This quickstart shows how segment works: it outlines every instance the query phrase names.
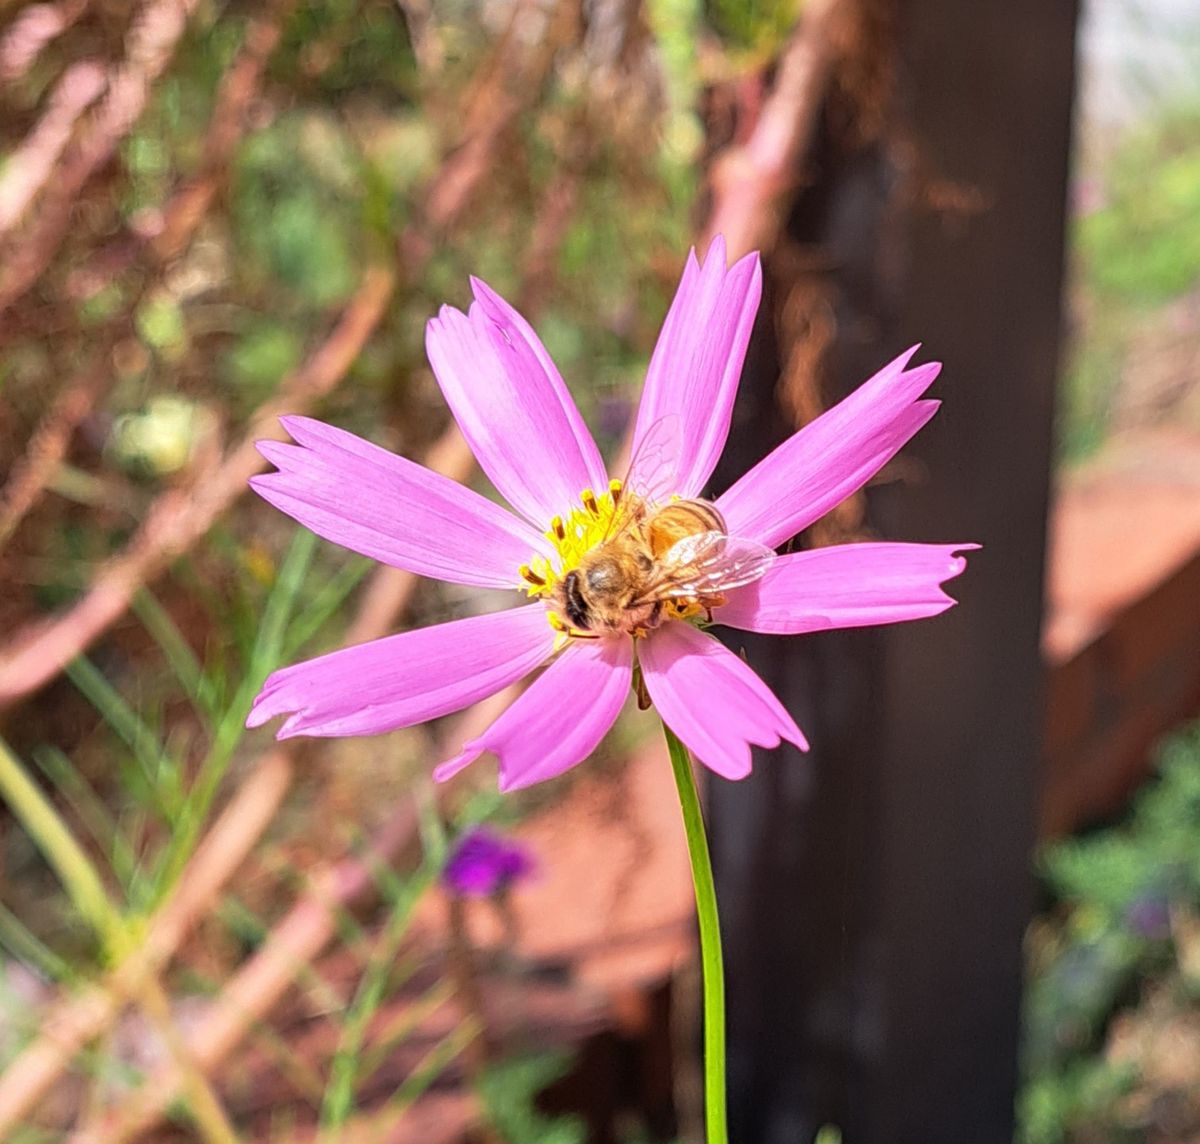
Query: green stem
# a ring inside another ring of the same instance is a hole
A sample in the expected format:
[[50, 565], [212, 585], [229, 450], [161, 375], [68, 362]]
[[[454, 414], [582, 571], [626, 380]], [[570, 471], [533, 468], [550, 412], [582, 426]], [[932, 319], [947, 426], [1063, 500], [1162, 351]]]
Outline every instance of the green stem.
[[716, 895], [702, 811], [688, 750], [664, 723], [664, 731], [679, 795], [694, 883], [700, 939], [703, 986], [706, 1144], [727, 1144], [725, 1052], [726, 1048], [724, 978]]

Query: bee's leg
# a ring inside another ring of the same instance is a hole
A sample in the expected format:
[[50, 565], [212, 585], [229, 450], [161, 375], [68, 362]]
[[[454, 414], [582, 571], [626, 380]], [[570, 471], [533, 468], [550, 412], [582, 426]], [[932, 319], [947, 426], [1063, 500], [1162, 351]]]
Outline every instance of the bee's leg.
[[602, 638], [599, 633], [582, 630], [567, 623], [555, 612], [549, 612], [548, 616], [551, 626], [557, 631], [573, 639], [587, 639], [594, 640]]

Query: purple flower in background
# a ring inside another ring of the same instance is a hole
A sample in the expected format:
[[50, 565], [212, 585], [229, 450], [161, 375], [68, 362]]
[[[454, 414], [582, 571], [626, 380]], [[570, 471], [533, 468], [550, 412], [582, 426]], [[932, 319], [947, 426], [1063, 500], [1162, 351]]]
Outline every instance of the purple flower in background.
[[494, 723], [433, 772], [444, 781], [487, 751], [498, 757], [500, 789], [514, 790], [559, 775], [588, 756], [615, 721], [639, 667], [641, 686], [663, 720], [701, 762], [728, 779], [750, 773], [751, 745], [808, 744], [790, 714], [744, 660], [703, 629], [708, 623], [783, 635], [936, 616], [955, 602], [939, 585], [963, 571], [968, 544], [860, 543], [777, 555], [773, 552], [870, 480], [934, 414], [939, 402], [920, 399], [940, 371], [936, 362], [908, 369], [915, 348], [890, 363], [847, 398], [793, 435], [711, 504], [698, 500], [726, 443], [740, 373], [762, 289], [757, 253], [727, 267], [724, 240], [715, 239], [703, 264], [691, 253], [648, 368], [633, 438], [634, 461], [626, 481], [610, 481], [596, 445], [553, 362], [529, 323], [488, 286], [472, 278], [475, 301], [466, 314], [446, 305], [427, 327], [427, 353], [440, 387], [481, 468], [512, 509], [342, 430], [302, 417], [281, 418], [296, 444], [264, 440], [258, 448], [279, 470], [251, 480], [260, 495], [319, 535], [410, 572], [456, 583], [525, 593], [526, 601], [510, 609], [391, 636], [279, 670], [269, 677], [248, 716], [252, 727], [286, 715], [277, 737], [375, 734], [427, 721], [476, 703], [545, 665], [545, 669]]
[[534, 869], [534, 863], [528, 850], [517, 842], [507, 839], [485, 827], [473, 827], [460, 837], [443, 871], [442, 880], [448, 890], [461, 896], [485, 897], [510, 888], [513, 883], [531, 874]]

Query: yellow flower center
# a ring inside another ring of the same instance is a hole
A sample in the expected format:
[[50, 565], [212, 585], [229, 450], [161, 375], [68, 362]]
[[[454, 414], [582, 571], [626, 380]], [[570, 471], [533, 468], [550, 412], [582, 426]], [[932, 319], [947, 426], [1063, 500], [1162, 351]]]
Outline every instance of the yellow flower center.
[[615, 533], [618, 513], [628, 507], [622, 496], [622, 483], [618, 480], [611, 480], [607, 491], [598, 495], [589, 487], [580, 494], [581, 507], [572, 509], [566, 517], [556, 516], [545, 534], [555, 548], [556, 555], [552, 558], [534, 554], [529, 564], [522, 565], [519, 570], [527, 594], [534, 598], [550, 598], [561, 580], [579, 565], [585, 555]]

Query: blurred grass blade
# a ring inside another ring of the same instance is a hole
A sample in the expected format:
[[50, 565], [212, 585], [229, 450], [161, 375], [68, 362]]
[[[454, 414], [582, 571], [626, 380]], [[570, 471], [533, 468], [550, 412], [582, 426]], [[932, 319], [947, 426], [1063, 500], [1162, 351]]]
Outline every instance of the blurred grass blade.
[[[48, 979], [63, 983], [70, 983], [75, 975], [69, 964], [57, 955], [34, 935], [4, 904], [0, 902], [0, 945], [19, 961], [31, 966]], [[5, 1023], [10, 1020], [11, 1014], [5, 1012]]]
[[4, 741], [0, 739], [0, 794], [55, 871], [77, 910], [92, 926], [111, 951], [118, 944], [123, 927], [120, 916], [111, 903], [100, 877], [76, 840], [37, 785], [30, 779], [23, 767]]
[[[232, 894], [226, 894], [216, 908], [217, 915], [237, 939], [254, 949], [269, 936], [270, 930], [267, 924], [253, 911]], [[340, 1011], [344, 1005], [343, 994], [326, 979], [314, 964], [297, 964], [294, 969], [296, 986], [311, 994], [316, 1002], [330, 1011]], [[317, 1095], [319, 1101], [322, 1089], [318, 1084]]]
[[463, 1022], [428, 1052], [388, 1102], [388, 1110], [398, 1115], [406, 1111], [431, 1085], [450, 1063], [467, 1048], [482, 1032], [478, 1020], [470, 1019]]
[[354, 997], [344, 1017], [341, 1034], [332, 1064], [329, 1084], [321, 1112], [322, 1127], [334, 1127], [344, 1122], [353, 1110], [354, 1098], [360, 1080], [362, 1049], [368, 1026], [383, 1001], [400, 948], [408, 929], [416, 904], [438, 875], [441, 865], [440, 860], [435, 863], [428, 861], [389, 895], [392, 905], [392, 911], [372, 950]]
[[[422, 863], [412, 875], [403, 879], [389, 864], [373, 863], [370, 870], [383, 898], [393, 908], [381, 935], [377, 938], [342, 1026], [342, 1032], [333, 1060], [326, 1097], [321, 1110], [321, 1126], [327, 1130], [343, 1124], [353, 1111], [355, 1092], [378, 1066], [372, 1055], [364, 1055], [363, 1046], [369, 1024], [384, 1001], [387, 987], [398, 988], [393, 969], [417, 903], [440, 875], [449, 851], [448, 840], [436, 803], [428, 784], [417, 788], [418, 818], [422, 847]], [[493, 810], [499, 799], [487, 796], [468, 807], [467, 821], [472, 824], [482, 819], [468, 816], [470, 811]]]
[[216, 717], [218, 698], [213, 682], [206, 675], [199, 660], [167, 610], [148, 589], [144, 588], [133, 598], [133, 609], [162, 652], [184, 692], [200, 714], [210, 722]]
[[174, 884], [189, 859], [207, 819], [217, 792], [239, 743], [245, 734], [245, 722], [252, 700], [269, 671], [277, 665], [283, 640], [294, 608], [318, 542], [316, 535], [303, 529], [296, 532], [265, 605], [246, 673], [230, 705], [217, 721], [212, 744], [197, 770], [175, 822], [172, 837], [158, 869], [158, 894], [163, 895]]
[[284, 658], [289, 659], [298, 653], [332, 617], [373, 566], [374, 562], [365, 558], [355, 557], [336, 573], [314, 596], [307, 606], [297, 614], [285, 635], [283, 653]]
[[181, 791], [180, 769], [176, 761], [170, 758], [156, 734], [87, 657], [80, 657], [67, 665], [66, 674], [114, 732], [129, 748], [144, 780], [146, 797], [170, 825], [173, 821], [180, 807]]
[[435, 983], [400, 1014], [381, 1029], [375, 1039], [376, 1043], [364, 1054], [360, 1068], [360, 1082], [367, 1082], [388, 1056], [417, 1030], [423, 1022], [454, 996], [457, 988], [448, 979]]
[[34, 749], [32, 753], [33, 760], [68, 803], [97, 845], [108, 857], [114, 873], [120, 883], [127, 891], [137, 869], [137, 857], [125, 831], [119, 829], [108, 809], [89, 783], [64, 753], [56, 747], [44, 745]]
[[269, 671], [278, 666], [285, 637], [298, 594], [305, 578], [318, 542], [317, 536], [306, 529], [298, 529], [282, 564], [275, 582], [266, 602], [253, 651], [248, 675], [256, 692]]

